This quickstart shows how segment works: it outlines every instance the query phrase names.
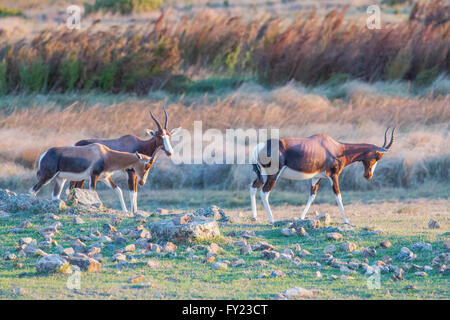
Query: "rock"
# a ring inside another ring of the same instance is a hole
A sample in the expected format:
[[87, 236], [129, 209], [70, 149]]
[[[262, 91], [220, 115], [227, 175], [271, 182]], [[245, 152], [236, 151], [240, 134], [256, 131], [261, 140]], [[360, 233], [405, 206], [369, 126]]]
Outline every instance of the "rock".
[[23, 288], [19, 287], [14, 289], [14, 294], [17, 295], [21, 295], [26, 294], [26, 290]]
[[228, 268], [228, 265], [226, 263], [222, 262], [217, 262], [213, 263], [211, 267], [212, 267], [213, 270], [223, 270]]
[[136, 248], [135, 249], [135, 244], [129, 244], [131, 245], [127, 245], [123, 250], [125, 252], [134, 252]]
[[103, 205], [96, 191], [88, 189], [83, 189], [75, 188], [70, 190], [68, 195], [67, 198], [67, 204], [70, 205], [79, 205], [99, 207]]
[[277, 252], [273, 250], [263, 250], [262, 252], [262, 256], [263, 258], [267, 258], [271, 260], [275, 260], [279, 258], [280, 254]]
[[379, 245], [380, 247], [385, 249], [391, 247], [392, 245], [390, 241], [383, 241], [379, 243]]
[[428, 224], [428, 228], [431, 229], [436, 229], [440, 228], [440, 224], [435, 220], [434, 219], [430, 219], [429, 223]]
[[308, 229], [315, 228], [319, 228], [320, 226], [320, 222], [317, 220], [301, 219], [297, 219], [299, 220], [295, 220], [290, 226], [290, 228], [293, 228], [297, 230], [300, 228]]
[[446, 251], [450, 251], [450, 241], [444, 241], [443, 244], [443, 246]]
[[427, 277], [428, 275], [426, 272], [422, 271], [418, 272], [413, 273], [417, 276], [423, 277]]
[[215, 220], [195, 216], [189, 223], [177, 225], [171, 220], [164, 220], [152, 223], [148, 226], [153, 237], [160, 239], [164, 239], [179, 242], [190, 242], [198, 240], [210, 240], [220, 236], [219, 226]]
[[302, 227], [298, 228], [293, 230], [296, 230], [296, 234], [300, 237], [303, 237], [308, 235], [308, 234], [304, 228]]
[[28, 229], [32, 227], [32, 223], [28, 220], [23, 221], [21, 224], [19, 224], [18, 228], [24, 229]]
[[404, 272], [402, 268], [399, 268], [397, 267], [393, 269], [394, 273], [391, 278], [391, 279], [395, 281], [400, 280], [404, 279], [403, 278], [403, 274]]
[[113, 225], [109, 224], [104, 224], [102, 228], [103, 228], [104, 232], [109, 234], [117, 232], [117, 230]]
[[73, 223], [76, 225], [80, 225], [85, 223], [83, 219], [77, 216], [73, 219]]
[[206, 247], [206, 253], [210, 255], [216, 255], [222, 252], [223, 250], [214, 242], [210, 244], [210, 245]]
[[7, 252], [3, 255], [3, 259], [7, 261], [10, 261], [18, 259], [16, 258], [18, 257], [14, 254], [9, 252]]
[[68, 257], [69, 262], [71, 265], [78, 266], [82, 271], [89, 272], [97, 272], [101, 270], [101, 263], [94, 259], [89, 257], [82, 254], [76, 254], [78, 255], [73, 255]]
[[39, 199], [29, 194], [16, 194], [16, 193], [6, 189], [0, 189], [0, 209], [12, 213], [14, 213], [22, 211], [26, 211], [33, 214], [36, 214], [44, 212], [55, 212], [66, 209], [66, 206], [64, 202], [60, 200], [55, 200]]
[[405, 287], [405, 290], [415, 290], [418, 288], [414, 285], [409, 285]]
[[363, 248], [361, 252], [362, 256], [366, 258], [373, 257], [376, 255], [376, 250], [373, 248]]
[[166, 242], [162, 247], [162, 252], [172, 252], [176, 250], [177, 248], [177, 247], [174, 243], [170, 242]]
[[331, 218], [329, 214], [324, 212], [316, 216], [315, 219], [319, 221], [326, 226], [329, 226], [331, 222]]
[[251, 246], [249, 245], [245, 245], [241, 247], [240, 251], [242, 255], [248, 255], [252, 253], [253, 251]]
[[63, 258], [57, 255], [49, 255], [41, 257], [37, 262], [36, 265], [37, 272], [42, 273], [66, 273], [69, 268], [69, 262]]
[[286, 298], [291, 299], [299, 298], [304, 297], [310, 297], [314, 295], [313, 291], [309, 290], [299, 287], [293, 287], [282, 292], [282, 293]]
[[296, 254], [301, 258], [305, 257], [306, 256], [311, 255], [311, 254], [308, 250], [302, 249], [301, 251]]
[[255, 235], [254, 231], [243, 230], [240, 234], [240, 237], [243, 237], [245, 239], [249, 239], [257, 236]]
[[203, 261], [203, 263], [214, 263], [215, 261], [215, 255], [210, 255], [206, 257]]
[[26, 245], [32, 245], [36, 246], [37, 245], [37, 241], [34, 239], [30, 237], [24, 237], [19, 240], [19, 245], [21, 246], [25, 244]]
[[193, 215], [189, 214], [183, 214], [185, 215], [178, 216], [172, 219], [173, 223], [176, 225], [182, 225], [187, 224], [192, 221]]
[[242, 266], [245, 265], [245, 260], [241, 259], [236, 259], [232, 261], [231, 265], [234, 267]]
[[147, 266], [151, 269], [159, 269], [161, 267], [161, 263], [157, 260], [153, 259], [151, 259], [147, 261]]
[[145, 238], [142, 238], [135, 241], [135, 246], [136, 248], [148, 250], [149, 248], [150, 240]]
[[59, 233], [57, 227], [52, 225], [52, 226], [45, 227], [39, 230], [39, 234], [44, 237], [46, 238], [50, 238]]
[[152, 243], [150, 243], [149, 246], [149, 250], [153, 252], [160, 252], [162, 251], [162, 247], [160, 245]]
[[335, 253], [337, 249], [335, 245], [333, 244], [326, 246], [323, 251], [323, 252], [327, 254], [331, 254]]
[[116, 254], [112, 257], [112, 261], [115, 262], [126, 262], [127, 258], [125, 257], [127, 256], [121, 253], [118, 253]]
[[169, 210], [162, 208], [157, 208], [157, 211], [156, 209], [157, 214], [162, 215], [167, 215], [169, 214]]
[[194, 211], [193, 214], [195, 216], [201, 216], [209, 218], [213, 218], [215, 220], [226, 221], [230, 220], [229, 219], [225, 213], [224, 210], [214, 205], [206, 208], [201, 208]]
[[356, 250], [356, 244], [351, 242], [346, 242], [341, 244], [341, 249], [346, 252], [351, 252], [355, 250]]
[[288, 237], [296, 234], [296, 229], [292, 228], [282, 228], [281, 230], [281, 234], [284, 236]]
[[430, 243], [418, 242], [412, 246], [412, 250], [415, 251], [432, 251], [432, 245]]
[[142, 281], [144, 279], [144, 275], [138, 275], [134, 276], [131, 276], [128, 280], [129, 283], [136, 283]]
[[286, 277], [286, 275], [283, 271], [279, 270], [275, 270], [270, 274], [270, 278], [277, 278], [281, 277], [282, 278]]
[[412, 261], [418, 256], [412, 252], [409, 248], [405, 247], [403, 247], [397, 255], [396, 258], [401, 261]]
[[342, 234], [341, 234], [337, 232], [331, 232], [326, 234], [326, 239], [328, 240], [332, 240], [336, 241], [344, 239], [343, 238]]
[[280, 261], [281, 260], [288, 261], [292, 260], [293, 257], [290, 255], [283, 253], [282, 252], [279, 256]]
[[321, 272], [317, 270], [315, 273], [315, 277], [318, 278], [322, 278], [322, 276]]
[[290, 256], [293, 258], [295, 256], [294, 252], [290, 249], [288, 248], [286, 248], [282, 250], [282, 253]]
[[0, 210], [0, 219], [7, 219], [11, 217], [11, 214], [7, 212]]
[[285, 296], [281, 293], [277, 293], [272, 296], [271, 297], [272, 300], [287, 300], [287, 297]]

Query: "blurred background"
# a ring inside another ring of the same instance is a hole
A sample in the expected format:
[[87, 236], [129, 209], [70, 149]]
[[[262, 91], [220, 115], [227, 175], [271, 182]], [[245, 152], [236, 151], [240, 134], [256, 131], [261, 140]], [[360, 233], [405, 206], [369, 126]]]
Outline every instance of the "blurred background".
[[[450, 190], [450, 121], [450, 1], [361, 0], [357, 1], [247, 0], [242, 1], [164, 0], [115, 0], [67, 1], [0, 0], [0, 188], [26, 191], [34, 183], [38, 156], [51, 146], [71, 145], [82, 138], [112, 138], [131, 133], [145, 138], [145, 128], [155, 129], [148, 113], [150, 109], [163, 121], [163, 106], [167, 107], [170, 127], [181, 127], [191, 130], [195, 120], [203, 120], [203, 129], [252, 128], [279, 128], [282, 136], [304, 137], [324, 132], [340, 141], [383, 144], [384, 132], [388, 126], [397, 126], [396, 139], [391, 152], [380, 161], [372, 181], [364, 180], [362, 164], [353, 164], [341, 174], [341, 190], [407, 190], [422, 190], [421, 196], [448, 198]], [[250, 165], [175, 165], [161, 153], [144, 189], [225, 190], [244, 192], [254, 177]], [[81, 30], [71, 30], [66, 27], [67, 7], [73, 3], [82, 7]], [[369, 30], [366, 25], [368, 5], [378, 4], [381, 9], [381, 29]], [[305, 193], [309, 188], [309, 183], [281, 180], [276, 188]], [[125, 179], [119, 177], [118, 182], [125, 186]]]

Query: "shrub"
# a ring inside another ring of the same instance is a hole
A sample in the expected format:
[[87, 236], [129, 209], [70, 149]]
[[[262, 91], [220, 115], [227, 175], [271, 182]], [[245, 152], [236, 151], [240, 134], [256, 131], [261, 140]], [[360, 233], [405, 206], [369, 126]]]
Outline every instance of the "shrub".
[[84, 3], [86, 13], [90, 13], [102, 10], [105, 11], [109, 11], [113, 13], [119, 13], [123, 15], [127, 14], [131, 14], [133, 12], [145, 12], [154, 10], [158, 9], [162, 6], [163, 2], [162, 0], [96, 0], [94, 4], [92, 5], [88, 3]]
[[23, 13], [19, 10], [14, 9], [10, 9], [2, 7], [0, 7], [0, 18], [4, 17], [15, 16], [20, 16], [24, 17]]

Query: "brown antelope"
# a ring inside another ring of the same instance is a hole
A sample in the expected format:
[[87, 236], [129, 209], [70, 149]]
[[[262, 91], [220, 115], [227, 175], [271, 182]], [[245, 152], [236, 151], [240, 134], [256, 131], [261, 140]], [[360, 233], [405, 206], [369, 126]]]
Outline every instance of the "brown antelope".
[[[377, 163], [391, 147], [394, 140], [394, 128], [392, 129], [390, 141], [387, 145], [386, 137], [389, 127], [385, 133], [383, 146], [379, 147], [372, 144], [365, 144], [341, 143], [324, 134], [319, 134], [304, 138], [281, 138], [274, 141], [269, 140], [265, 143], [257, 144], [253, 154], [253, 170], [257, 173], [257, 178], [250, 186], [250, 194], [253, 220], [257, 219], [256, 202], [256, 193], [259, 188], [262, 201], [271, 223], [274, 221], [268, 199], [270, 193], [279, 177], [294, 180], [311, 180], [311, 189], [309, 198], [300, 218], [304, 219], [310, 207], [316, 196], [320, 180], [325, 177], [330, 181], [344, 223], [352, 225], [345, 217], [339, 186], [338, 178], [344, 167], [354, 162], [362, 162], [364, 166], [364, 177], [368, 180], [372, 178]], [[278, 153], [271, 152], [272, 146], [278, 146]], [[272, 165], [274, 169], [269, 173], [264, 169]]]
[[90, 188], [96, 190], [97, 180], [103, 181], [103, 182], [118, 193], [124, 207], [121, 189], [111, 180], [111, 176], [115, 171], [133, 169], [137, 176], [141, 185], [145, 184], [149, 170], [154, 161], [155, 157], [151, 157], [137, 153], [131, 153], [115, 151], [101, 144], [96, 143], [85, 146], [53, 147], [49, 149], [40, 157], [37, 174], [38, 181], [29, 192], [35, 196], [41, 187], [55, 179], [55, 185], [52, 197], [54, 199], [59, 199], [66, 180], [78, 181], [86, 179], [90, 179]]
[[[168, 120], [168, 115], [164, 107], [165, 121], [163, 128], [150, 110], [150, 114], [157, 127], [157, 131], [147, 129], [146, 132], [151, 138], [149, 140], [145, 140], [133, 135], [126, 135], [116, 139], [108, 139], [104, 140], [100, 139], [91, 139], [78, 141], [74, 146], [82, 146], [94, 143], [99, 143], [104, 145], [113, 150], [132, 153], [138, 152], [141, 154], [154, 157], [159, 150], [163, 149], [167, 156], [171, 157], [173, 153], [173, 149], [170, 140], [171, 135], [175, 134], [180, 128], [173, 129], [169, 131], [167, 128]], [[128, 177], [128, 184], [130, 197], [131, 211], [134, 215], [137, 211], [137, 180], [135, 171], [131, 168], [126, 170]], [[70, 188], [83, 188], [84, 182], [83, 180], [70, 183]], [[127, 210], [122, 193], [119, 193], [120, 200], [122, 205], [122, 210], [127, 213]]]

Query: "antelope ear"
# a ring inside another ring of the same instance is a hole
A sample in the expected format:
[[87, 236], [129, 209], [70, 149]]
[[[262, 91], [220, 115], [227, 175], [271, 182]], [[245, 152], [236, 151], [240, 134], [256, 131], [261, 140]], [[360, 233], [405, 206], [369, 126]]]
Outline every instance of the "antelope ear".
[[152, 136], [152, 137], [156, 135], [156, 132], [152, 130], [148, 129], [146, 129], [146, 133], [150, 136]]
[[137, 159], [142, 160], [142, 157], [138, 152], [134, 153], [136, 154]]
[[170, 130], [170, 134], [173, 135], [177, 134], [182, 128], [180, 127], [176, 128]]
[[383, 153], [390, 152], [389, 150], [384, 148], [378, 147], [375, 149], [377, 152]]

